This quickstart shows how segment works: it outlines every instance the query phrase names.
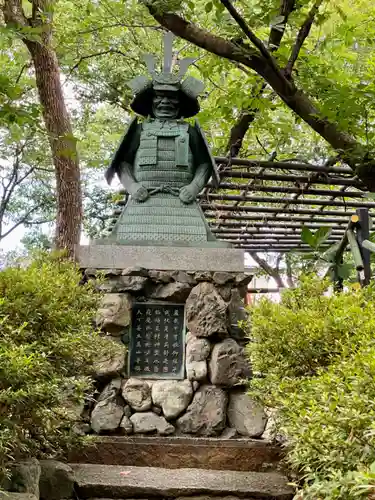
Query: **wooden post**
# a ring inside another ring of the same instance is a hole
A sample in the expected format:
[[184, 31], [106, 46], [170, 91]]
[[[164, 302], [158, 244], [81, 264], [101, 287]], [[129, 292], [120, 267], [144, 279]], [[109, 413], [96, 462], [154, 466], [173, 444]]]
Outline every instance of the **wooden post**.
[[369, 217], [369, 212], [367, 208], [360, 208], [356, 210], [359, 219], [357, 226], [356, 236], [361, 253], [364, 266], [364, 269], [358, 273], [361, 285], [364, 286], [368, 285], [370, 283], [371, 275], [371, 266], [370, 257], [371, 253], [368, 249], [364, 248], [362, 244], [364, 240], [369, 239], [370, 230]]

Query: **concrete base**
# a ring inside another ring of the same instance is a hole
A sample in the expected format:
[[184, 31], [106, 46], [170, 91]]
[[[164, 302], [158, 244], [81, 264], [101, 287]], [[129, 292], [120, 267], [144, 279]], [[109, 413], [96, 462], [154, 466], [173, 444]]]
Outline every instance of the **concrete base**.
[[76, 246], [76, 259], [79, 263], [81, 268], [112, 269], [124, 269], [132, 267], [142, 267], [149, 269], [171, 271], [211, 271], [244, 272], [244, 251], [240, 249], [225, 248], [161, 247], [131, 246], [109, 245]]

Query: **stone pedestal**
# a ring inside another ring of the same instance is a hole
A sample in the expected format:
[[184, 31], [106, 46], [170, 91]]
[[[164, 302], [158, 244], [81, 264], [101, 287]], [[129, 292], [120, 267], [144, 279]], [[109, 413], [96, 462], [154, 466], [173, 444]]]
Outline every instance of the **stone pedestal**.
[[[185, 306], [184, 364], [177, 380], [169, 375], [167, 380], [155, 373], [148, 378], [145, 373], [138, 377], [135, 372], [129, 374], [129, 366], [121, 352], [113, 359], [98, 363], [96, 377], [98, 381], [98, 398], [91, 411], [91, 427], [95, 433], [179, 435], [190, 435], [210, 437], [261, 437], [266, 424], [265, 412], [246, 395], [246, 382], [251, 376], [251, 369], [244, 354], [245, 334], [237, 323], [246, 318], [243, 301], [251, 277], [243, 274], [242, 252], [229, 249], [155, 248], [151, 253], [149, 247], [139, 247], [143, 266], [112, 267], [112, 264], [134, 262], [134, 247], [115, 247], [116, 259], [100, 260], [94, 249], [81, 251], [81, 265], [85, 270], [86, 279], [95, 280], [101, 275], [104, 279], [96, 285], [105, 293], [95, 321], [109, 341], [117, 342], [119, 351], [134, 344], [136, 329], [131, 327], [134, 304], [144, 304], [143, 311], [150, 304], [180, 304]], [[150, 256], [151, 267], [146, 267], [146, 255]], [[156, 331], [150, 341], [155, 343]], [[191, 270], [194, 262], [198, 270]], [[172, 263], [177, 269], [169, 269]], [[207, 256], [214, 250], [215, 255]]]

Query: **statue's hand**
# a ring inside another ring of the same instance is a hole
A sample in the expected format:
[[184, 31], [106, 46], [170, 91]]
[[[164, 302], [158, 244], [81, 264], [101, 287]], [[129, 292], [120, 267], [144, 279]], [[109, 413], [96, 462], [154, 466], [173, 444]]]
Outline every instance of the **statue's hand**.
[[139, 202], [143, 202], [147, 200], [149, 196], [148, 190], [141, 184], [139, 183], [135, 183], [130, 187], [132, 188], [128, 189], [129, 193], [132, 197], [135, 200]]
[[179, 193], [179, 197], [182, 202], [186, 204], [189, 204], [195, 201], [197, 195], [196, 191], [193, 186], [189, 185], [186, 185], [181, 188]]

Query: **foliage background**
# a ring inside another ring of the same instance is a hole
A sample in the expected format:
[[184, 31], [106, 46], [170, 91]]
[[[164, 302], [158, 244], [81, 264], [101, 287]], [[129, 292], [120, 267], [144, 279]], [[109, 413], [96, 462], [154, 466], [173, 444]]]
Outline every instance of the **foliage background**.
[[248, 346], [248, 354], [255, 369], [263, 377], [251, 380], [250, 392], [269, 407], [278, 409], [276, 431], [286, 437], [287, 462], [302, 488], [301, 498], [312, 500], [317, 498], [350, 500], [361, 497], [368, 498], [375, 492], [375, 428], [374, 424], [375, 408], [375, 344], [374, 340], [375, 318], [375, 286], [360, 289], [353, 287], [342, 293], [335, 294], [328, 291], [329, 283], [315, 276], [302, 278], [301, 284], [297, 288], [283, 292], [281, 302], [277, 304], [265, 299], [253, 307], [249, 324], [251, 341]]
[[[129, 118], [130, 90], [125, 83], [136, 75], [146, 71], [140, 59], [143, 52], [161, 53], [161, 29], [142, 3], [135, 0], [69, 0], [65, 2], [54, 2], [54, 46], [59, 60], [66, 100], [72, 117], [84, 183], [86, 206], [85, 232], [91, 235], [100, 233], [105, 227], [105, 218], [110, 214], [110, 194], [99, 180], [123, 133]], [[374, 149], [374, 32], [375, 6], [370, 0], [361, 0], [354, 5], [347, 0], [323, 2], [315, 18], [310, 34], [303, 45], [293, 73], [294, 81], [320, 108], [325, 115], [338, 123], [340, 128], [353, 134], [371, 153]], [[260, 77], [250, 70], [208, 53], [182, 40], [177, 40], [175, 46], [179, 57], [192, 56], [197, 58], [191, 74], [206, 81], [206, 91], [199, 117], [215, 154], [226, 154], [231, 129], [244, 112], [254, 113], [255, 117], [243, 143], [242, 155], [251, 158], [267, 158], [275, 152], [277, 159], [298, 158], [321, 163], [334, 153], [332, 148], [293, 113], [266, 84], [264, 89]], [[55, 188], [50, 157], [35, 86], [34, 74], [27, 51], [20, 38], [22, 31], [1, 26], [0, 49], [1, 74], [0, 83], [0, 170], [5, 183], [9, 180], [14, 162], [21, 160], [22, 171], [34, 168], [14, 192], [11, 201], [0, 216], [7, 230], [15, 224], [53, 224], [55, 205]], [[286, 63], [296, 39], [297, 33], [313, 5], [311, 1], [304, 0], [297, 3], [285, 26], [279, 14], [280, 1], [235, 2], [255, 34], [266, 44], [271, 28], [285, 30], [281, 45], [274, 55], [281, 67]], [[183, 12], [186, 19], [224, 38], [245, 42], [242, 34], [219, 1], [174, 2], [163, 0], [162, 6], [176, 12]], [[28, 35], [38, 37], [30, 27]], [[25, 2], [25, 11], [31, 7]], [[36, 206], [28, 203], [32, 199]]]
[[105, 353], [110, 349], [94, 328], [93, 321], [100, 295], [89, 285], [79, 285], [80, 274], [73, 264], [57, 256], [42, 256], [38, 257], [27, 267], [12, 267], [0, 272], [0, 470], [5, 468], [7, 463], [22, 457], [55, 455], [81, 440], [73, 430], [73, 425], [79, 418], [84, 396], [88, 397], [92, 388], [91, 383], [92, 363], [98, 352]]

